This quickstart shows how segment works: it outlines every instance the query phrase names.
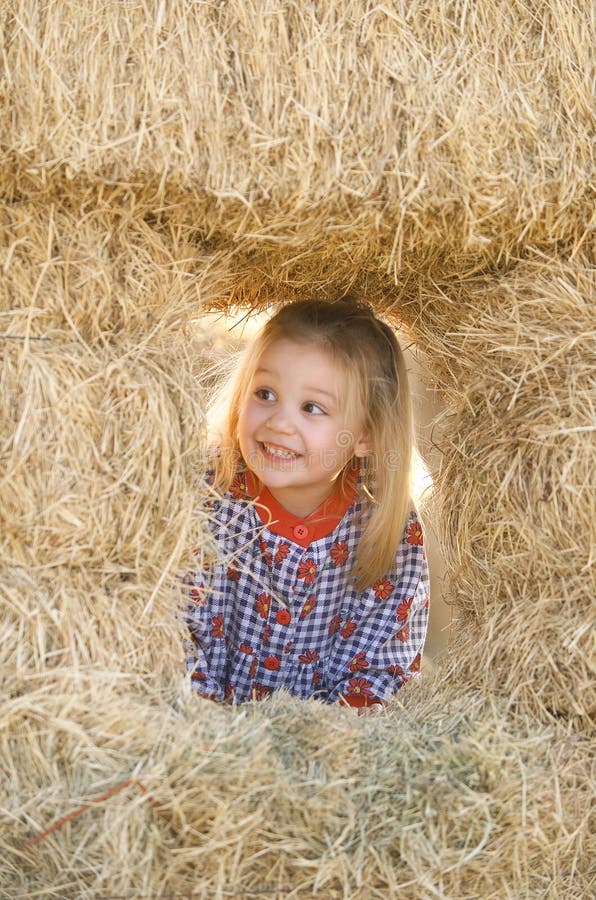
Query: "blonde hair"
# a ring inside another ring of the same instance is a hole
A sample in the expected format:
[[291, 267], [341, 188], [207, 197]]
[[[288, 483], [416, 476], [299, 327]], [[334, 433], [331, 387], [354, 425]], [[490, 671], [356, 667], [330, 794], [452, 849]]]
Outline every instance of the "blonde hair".
[[[283, 338], [317, 345], [330, 353], [345, 375], [345, 396], [341, 398], [345, 418], [361, 417], [373, 450], [364, 460], [368, 496], [361, 497], [367, 520], [357, 548], [351, 574], [358, 590], [362, 591], [394, 566], [397, 548], [402, 537], [410, 506], [409, 486], [413, 444], [412, 406], [405, 362], [395, 334], [390, 327], [378, 319], [369, 305], [345, 297], [337, 301], [297, 301], [283, 306], [265, 325], [253, 343], [247, 348], [220, 395], [226, 402], [225, 412], [220, 417], [217, 454], [214, 459], [215, 487], [224, 492], [228, 490], [236, 473], [247, 466], [241, 456], [237, 437], [239, 416], [262, 353], [276, 341]], [[349, 460], [339, 474], [343, 483], [354, 460]]]

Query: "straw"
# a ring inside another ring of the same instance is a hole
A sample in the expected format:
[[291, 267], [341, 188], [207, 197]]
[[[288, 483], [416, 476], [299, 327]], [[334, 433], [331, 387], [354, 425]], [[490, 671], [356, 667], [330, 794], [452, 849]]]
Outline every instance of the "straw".
[[[8, 897], [225, 896], [408, 898], [584, 898], [594, 894], [592, 729], [594, 712], [592, 431], [594, 424], [593, 20], [583, 5], [567, 2], [310, 3], [66, 3], [7, 0], [1, 5], [0, 206], [0, 735], [3, 787], [0, 809], [0, 886]], [[225, 349], [206, 312], [243, 309], [249, 317], [297, 297], [333, 299], [350, 290], [366, 298], [426, 355], [431, 382], [447, 408], [432, 430], [434, 491], [423, 513], [440, 538], [453, 617], [450, 651], [375, 718], [278, 695], [263, 703], [232, 709], [196, 698], [183, 674], [182, 575], [216, 550], [204, 506], [205, 411]]]

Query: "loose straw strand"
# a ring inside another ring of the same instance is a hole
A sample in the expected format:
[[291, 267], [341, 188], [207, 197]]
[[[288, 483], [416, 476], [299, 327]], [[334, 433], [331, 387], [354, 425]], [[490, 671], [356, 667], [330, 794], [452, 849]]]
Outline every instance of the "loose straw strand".
[[[42, 841], [69, 822], [73, 820], [92, 807], [106, 800], [115, 795], [130, 785], [136, 785], [143, 793], [147, 793], [147, 788], [138, 779], [128, 778], [114, 787], [99, 796], [92, 799], [87, 803], [59, 819], [41, 833], [23, 842], [17, 849], [19, 851]], [[153, 798], [149, 797], [149, 800], [153, 802]]]

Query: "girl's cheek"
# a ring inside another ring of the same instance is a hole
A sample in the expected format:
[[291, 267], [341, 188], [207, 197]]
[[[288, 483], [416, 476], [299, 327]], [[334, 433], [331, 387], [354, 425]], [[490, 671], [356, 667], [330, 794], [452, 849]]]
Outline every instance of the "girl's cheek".
[[241, 407], [239, 415], [239, 423], [241, 427], [248, 428], [250, 427], [255, 418], [255, 409], [253, 403], [248, 399]]
[[261, 409], [252, 407], [247, 413], [246, 417], [247, 429], [249, 432], [253, 432], [264, 420], [266, 418], [262, 413]]

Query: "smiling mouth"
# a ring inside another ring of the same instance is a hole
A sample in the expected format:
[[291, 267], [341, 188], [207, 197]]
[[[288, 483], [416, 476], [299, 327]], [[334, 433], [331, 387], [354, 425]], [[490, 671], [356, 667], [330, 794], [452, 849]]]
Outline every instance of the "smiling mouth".
[[282, 460], [297, 460], [301, 455], [292, 451], [264, 442], [259, 442], [259, 447], [267, 456]]

